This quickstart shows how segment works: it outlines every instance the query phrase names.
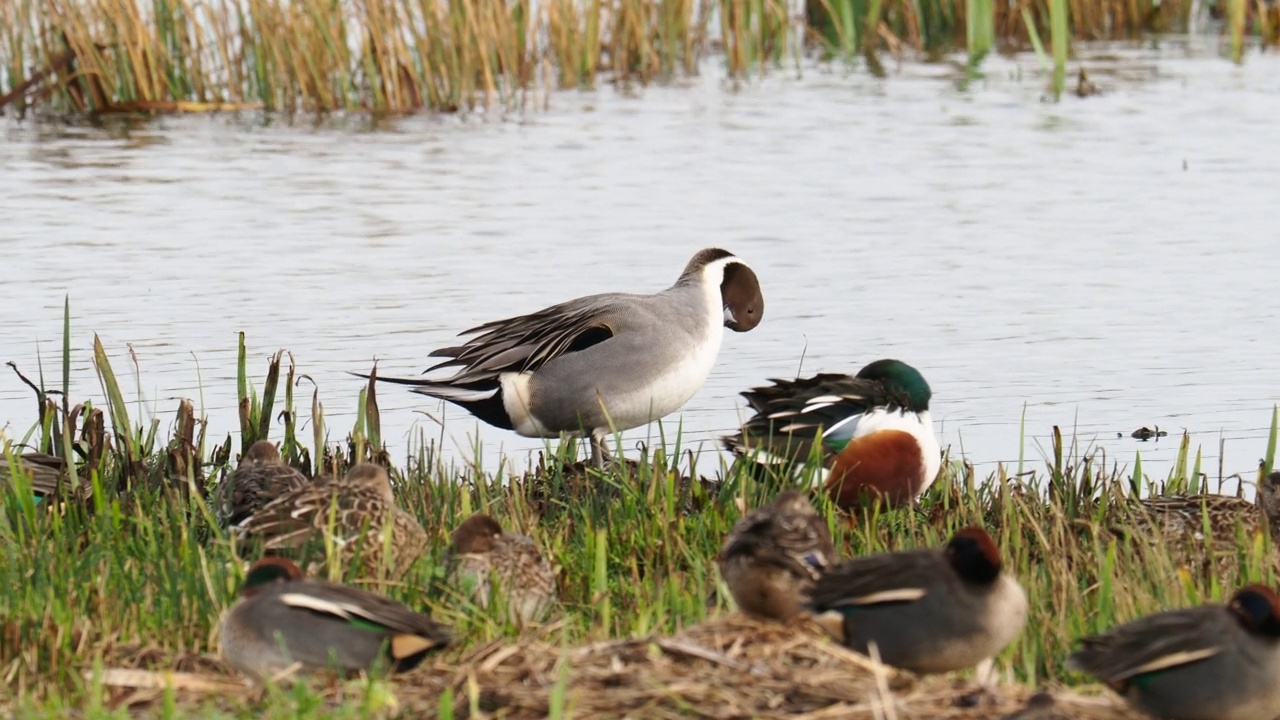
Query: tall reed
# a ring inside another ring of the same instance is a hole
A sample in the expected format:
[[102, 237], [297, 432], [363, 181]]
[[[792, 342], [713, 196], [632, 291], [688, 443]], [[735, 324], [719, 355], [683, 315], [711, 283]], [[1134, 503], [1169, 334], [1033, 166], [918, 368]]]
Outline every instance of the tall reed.
[[[189, 112], [250, 109], [291, 112], [356, 111], [404, 113], [426, 108], [445, 111], [515, 107], [527, 101], [530, 91], [555, 87], [590, 87], [601, 81], [643, 83], [701, 71], [701, 61], [719, 50], [727, 76], [737, 79], [799, 58], [805, 41], [835, 55], [864, 57], [869, 70], [882, 75], [880, 53], [911, 49], [932, 58], [953, 49], [967, 49], [974, 65], [993, 46], [1024, 49], [1037, 32], [1049, 32], [1057, 64], [1067, 41], [1135, 37], [1143, 33], [1186, 30], [1188, 4], [1143, 0], [1020, 0], [1014, 4], [979, 0], [805, 0], [805, 13], [793, 13], [787, 0], [274, 0], [191, 3], [186, 0], [8, 0], [0, 4], [0, 108], [48, 108], [53, 112]], [[1278, 42], [1274, 9], [1261, 1], [1227, 0], [1234, 58], [1240, 59], [1250, 26], [1265, 44]]]

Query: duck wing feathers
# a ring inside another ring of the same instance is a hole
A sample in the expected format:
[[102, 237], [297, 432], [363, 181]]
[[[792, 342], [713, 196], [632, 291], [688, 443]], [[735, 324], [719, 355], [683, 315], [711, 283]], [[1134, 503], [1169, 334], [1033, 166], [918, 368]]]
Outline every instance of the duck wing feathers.
[[404, 605], [389, 598], [362, 590], [317, 579], [307, 579], [284, 584], [279, 589], [278, 600], [286, 605], [342, 618], [349, 621], [362, 621], [374, 624], [391, 632], [412, 634], [443, 638], [448, 636], [443, 626], [424, 614], [416, 612]]
[[562, 303], [531, 314], [490, 322], [464, 331], [459, 335], [478, 335], [462, 345], [436, 349], [430, 356], [450, 358], [429, 368], [426, 372], [457, 365], [461, 368], [449, 382], [455, 385], [495, 380], [501, 373], [533, 371], [550, 361], [565, 354], [580, 351], [606, 341], [623, 329], [624, 309], [632, 308], [640, 297], [621, 293], [610, 293], [584, 297]]
[[1203, 660], [1220, 652], [1222, 639], [1226, 631], [1227, 611], [1221, 606], [1208, 605], [1150, 615], [1113, 628], [1102, 634], [1081, 639], [1080, 648], [1069, 657], [1068, 666], [1074, 669], [1084, 671], [1109, 682], [1120, 682], [1138, 675]]
[[884, 603], [916, 601], [925, 596], [943, 572], [951, 572], [945, 565], [945, 561], [937, 550], [923, 549], [918, 550], [872, 555], [845, 561], [830, 570], [818, 580], [810, 595], [810, 604], [815, 610], [822, 611], [848, 605], [873, 605]]
[[772, 385], [757, 387], [741, 393], [755, 413], [743, 426], [741, 432], [725, 439], [725, 445], [732, 451], [742, 454], [752, 446], [760, 446], [775, 457], [808, 458], [816, 441], [827, 439], [849, 439], [857, 435], [858, 417], [873, 408], [884, 408], [891, 411], [904, 409], [909, 401], [906, 395], [877, 381], [858, 378], [844, 374], [826, 373], [807, 378], [791, 380], [771, 379]]

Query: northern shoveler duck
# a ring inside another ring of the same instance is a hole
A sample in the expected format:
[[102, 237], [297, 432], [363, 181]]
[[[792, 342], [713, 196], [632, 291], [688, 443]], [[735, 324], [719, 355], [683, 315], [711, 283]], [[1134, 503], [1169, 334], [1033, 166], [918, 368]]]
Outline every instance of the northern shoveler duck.
[[606, 439], [614, 431], [639, 427], [679, 410], [704, 383], [719, 353], [724, 327], [743, 333], [759, 325], [765, 305], [756, 275], [747, 264], [726, 250], [713, 248], [697, 252], [671, 287], [652, 295], [611, 293], [582, 297], [529, 314], [488, 323], [461, 332], [478, 335], [460, 346], [437, 349], [430, 356], [449, 358], [426, 371], [455, 366], [461, 368], [448, 379], [428, 380], [377, 377], [382, 381], [414, 386], [414, 392], [455, 403], [488, 424], [528, 437], [548, 438], [567, 433], [591, 436], [593, 460], [602, 464], [607, 454]]
[[398, 672], [416, 667], [429, 652], [443, 648], [452, 640], [447, 629], [432, 619], [384, 596], [356, 588], [306, 577], [294, 563], [282, 557], [263, 557], [248, 570], [241, 597], [222, 618], [220, 625], [220, 648], [222, 657], [233, 667], [257, 679], [267, 678], [299, 663], [304, 670], [334, 669], [347, 672], [387, 670]]
[[1002, 570], [1002, 558], [993, 538], [981, 527], [968, 527], [956, 532], [943, 549], [926, 549], [881, 553], [844, 561], [826, 573], [814, 584], [809, 605], [818, 623], [846, 646], [865, 655], [873, 641], [883, 663], [918, 673], [942, 673], [979, 665], [979, 676], [987, 675], [995, 656], [1017, 637], [1024, 625], [1028, 610], [1027, 596], [1017, 580]]
[[[384, 561], [392, 577], [401, 577], [424, 551], [428, 543], [426, 532], [412, 515], [397, 506], [386, 470], [375, 463], [359, 463], [342, 478], [323, 478], [279, 496], [234, 527], [237, 533], [251, 539], [261, 539], [265, 551], [313, 552], [324, 546], [321, 541], [332, 541], [337, 547], [344, 565], [352, 563], [358, 556], [361, 562], [361, 574], [375, 574]], [[332, 527], [330, 523], [330, 505], [335, 507]], [[389, 544], [383, 535], [389, 529]]]
[[805, 495], [795, 490], [785, 490], [772, 501], [746, 514], [733, 527], [717, 557], [719, 571], [740, 609], [748, 614], [785, 621], [799, 613], [807, 593], [822, 574], [835, 560], [836, 553], [826, 521], [815, 510]]
[[1138, 709], [1167, 720], [1262, 720], [1280, 716], [1280, 598], [1266, 585], [1251, 584], [1238, 589], [1227, 604], [1215, 603], [1153, 614], [1115, 627], [1102, 634], [1083, 638], [1079, 649], [1069, 656], [1067, 667], [1099, 678]]
[[225, 528], [239, 523], [263, 508], [266, 504], [277, 497], [309, 485], [309, 479], [300, 472], [284, 463], [276, 445], [267, 440], [259, 440], [250, 446], [233, 472], [218, 487], [218, 513], [221, 524]]
[[820, 374], [807, 379], [789, 380], [772, 379], [772, 386], [758, 387], [742, 393], [754, 412], [737, 434], [724, 438], [724, 445], [739, 458], [767, 465], [779, 464], [798, 469], [817, 451], [822, 459], [824, 487], [839, 506], [846, 509], [864, 504], [877, 496], [892, 505], [912, 502], [934, 482], [941, 465], [941, 455], [929, 412], [931, 389], [918, 370], [899, 360], [881, 359], [864, 366], [855, 377], [842, 374]]
[[489, 607], [494, 593], [501, 593], [512, 619], [524, 622], [540, 620], [550, 610], [556, 600], [556, 577], [551, 565], [539, 551], [534, 541], [526, 535], [505, 532], [493, 517], [477, 512], [466, 519], [452, 533], [448, 559], [452, 581], [470, 590], [471, 597], [482, 607]]

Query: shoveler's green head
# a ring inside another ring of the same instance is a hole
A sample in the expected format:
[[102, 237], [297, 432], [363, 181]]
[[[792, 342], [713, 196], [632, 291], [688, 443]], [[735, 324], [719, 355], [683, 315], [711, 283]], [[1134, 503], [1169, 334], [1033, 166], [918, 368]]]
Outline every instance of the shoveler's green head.
[[861, 379], [876, 381], [888, 388], [895, 389], [905, 395], [909, 402], [907, 409], [913, 412], [927, 411], [932, 392], [925, 379], [914, 367], [895, 359], [882, 359], [873, 362], [862, 368], [856, 376]]

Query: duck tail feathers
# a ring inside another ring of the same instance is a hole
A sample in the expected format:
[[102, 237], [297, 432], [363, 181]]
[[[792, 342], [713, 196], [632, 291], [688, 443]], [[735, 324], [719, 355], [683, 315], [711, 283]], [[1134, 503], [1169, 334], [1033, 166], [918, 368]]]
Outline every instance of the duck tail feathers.
[[[399, 378], [378, 376], [377, 381], [395, 384], [413, 386], [413, 392], [445, 400], [461, 403], [472, 403], [481, 402], [492, 399], [498, 393], [500, 388], [497, 384], [487, 387], [472, 387], [455, 385], [437, 380], [428, 380], [409, 378]], [[368, 374], [353, 372], [348, 373], [365, 379], [370, 378]]]

